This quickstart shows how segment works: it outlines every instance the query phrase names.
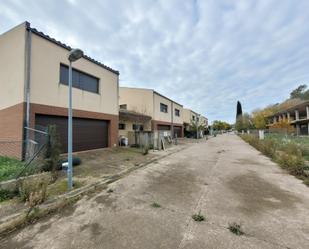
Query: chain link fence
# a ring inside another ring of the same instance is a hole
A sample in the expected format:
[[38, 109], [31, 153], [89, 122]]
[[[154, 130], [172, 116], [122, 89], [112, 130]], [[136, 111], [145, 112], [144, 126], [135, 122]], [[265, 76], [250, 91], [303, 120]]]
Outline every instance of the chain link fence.
[[45, 158], [45, 149], [48, 144], [49, 140], [49, 136], [46, 127], [41, 127], [37, 126], [35, 129], [26, 127], [24, 129], [24, 135], [25, 139], [21, 141], [11, 140], [0, 140], [0, 181], [4, 181], [9, 180], [42, 172]]

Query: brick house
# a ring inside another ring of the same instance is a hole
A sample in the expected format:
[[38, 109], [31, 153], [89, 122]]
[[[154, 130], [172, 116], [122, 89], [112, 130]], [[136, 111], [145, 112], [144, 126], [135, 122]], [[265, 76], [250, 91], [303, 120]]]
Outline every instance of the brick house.
[[[5, 141], [24, 141], [24, 127], [45, 127], [51, 124], [55, 124], [60, 135], [62, 146], [62, 152], [66, 152], [67, 144], [68, 86], [68, 53], [72, 48], [31, 27], [29, 22], [25, 22], [0, 35], [0, 83], [1, 87], [0, 98], [0, 153]], [[73, 151], [80, 151], [115, 146], [118, 139], [118, 84], [119, 72], [85, 55], [81, 59], [73, 63]], [[22, 157], [23, 149], [22, 142], [8, 156]]]

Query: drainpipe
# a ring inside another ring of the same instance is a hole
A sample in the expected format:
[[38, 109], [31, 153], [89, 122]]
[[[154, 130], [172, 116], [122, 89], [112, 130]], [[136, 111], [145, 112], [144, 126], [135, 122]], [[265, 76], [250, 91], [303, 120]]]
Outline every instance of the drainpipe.
[[173, 131], [174, 130], [173, 123], [173, 113], [174, 115], [173, 101], [171, 101], [171, 134], [172, 140], [174, 136]]
[[26, 78], [25, 86], [26, 92], [25, 90], [26, 98], [26, 126], [29, 127], [30, 127], [30, 90], [31, 72], [31, 41], [32, 41], [31, 37], [32, 33], [31, 30], [28, 30], [27, 34], [26, 47], [26, 75], [25, 80]]
[[[30, 25], [27, 21], [25, 25], [26, 31], [25, 36], [25, 56], [24, 60], [25, 66], [24, 70], [25, 75], [24, 88], [24, 92], [25, 96], [24, 96], [26, 103], [26, 111], [24, 115], [23, 130], [23, 140], [28, 141], [29, 136], [28, 131], [26, 131], [24, 127], [30, 127], [30, 90], [31, 70], [31, 37], [32, 33], [30, 27]], [[22, 160], [26, 160], [27, 150], [27, 143], [22, 143]]]

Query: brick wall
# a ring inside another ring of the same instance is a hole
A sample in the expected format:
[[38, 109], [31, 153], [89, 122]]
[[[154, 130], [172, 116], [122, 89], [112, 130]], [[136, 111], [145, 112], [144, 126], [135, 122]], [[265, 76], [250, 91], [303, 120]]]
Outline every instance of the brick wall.
[[15, 157], [16, 158], [21, 159], [22, 153], [23, 128], [24, 116], [25, 104], [21, 103], [16, 105], [0, 110], [0, 155], [5, 156]]

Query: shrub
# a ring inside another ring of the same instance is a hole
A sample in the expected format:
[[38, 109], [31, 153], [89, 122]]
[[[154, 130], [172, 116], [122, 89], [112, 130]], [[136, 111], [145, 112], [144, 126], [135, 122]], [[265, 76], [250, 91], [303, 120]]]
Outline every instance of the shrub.
[[7, 180], [11, 179], [16, 177], [21, 170], [22, 170], [23, 164], [22, 162], [16, 159], [11, 158], [7, 157], [0, 156], [0, 181]]
[[298, 154], [292, 154], [284, 153], [280, 153], [278, 157], [277, 155], [277, 161], [280, 165], [282, 168], [287, 169], [290, 173], [291, 174], [296, 176], [300, 176], [304, 174], [305, 162], [302, 156]]
[[239, 224], [235, 222], [231, 223], [229, 223], [228, 230], [229, 228], [230, 232], [234, 233], [234, 234], [239, 236], [244, 234], [244, 233], [241, 228], [241, 224]]
[[27, 202], [36, 202], [39, 204], [43, 202], [46, 198], [46, 193], [47, 187], [50, 181], [50, 177], [46, 176], [40, 176], [42, 177], [23, 180], [22, 180], [18, 183], [19, 187], [19, 195], [21, 200]]
[[0, 202], [10, 199], [14, 198], [17, 194], [16, 191], [12, 191], [5, 189], [0, 189]]
[[201, 213], [201, 211], [198, 212], [200, 213], [192, 215], [192, 219], [198, 222], [200, 222], [205, 220], [205, 218]]
[[46, 158], [44, 166], [43, 165], [43, 170], [52, 172], [52, 178], [55, 182], [58, 177], [59, 164], [58, 164], [60, 157], [60, 141], [59, 136], [57, 132], [55, 124], [48, 127], [48, 129], [49, 139], [47, 145], [45, 154], [45, 158]]
[[154, 202], [150, 205], [155, 208], [160, 208], [161, 206], [159, 203], [155, 202]]

